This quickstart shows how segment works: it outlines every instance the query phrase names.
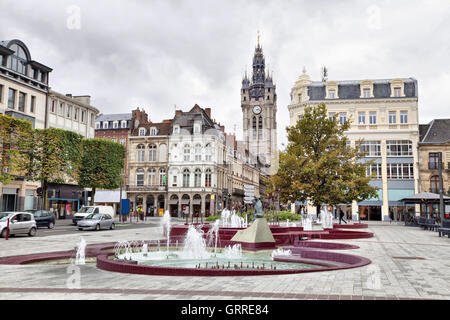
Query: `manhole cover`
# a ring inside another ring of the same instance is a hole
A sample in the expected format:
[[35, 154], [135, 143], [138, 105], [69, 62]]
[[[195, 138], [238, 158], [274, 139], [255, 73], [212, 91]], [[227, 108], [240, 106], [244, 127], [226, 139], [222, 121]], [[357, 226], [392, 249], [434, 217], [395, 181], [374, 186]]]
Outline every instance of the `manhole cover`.
[[421, 257], [392, 257], [393, 259], [397, 259], [412, 260], [425, 260], [425, 258]]

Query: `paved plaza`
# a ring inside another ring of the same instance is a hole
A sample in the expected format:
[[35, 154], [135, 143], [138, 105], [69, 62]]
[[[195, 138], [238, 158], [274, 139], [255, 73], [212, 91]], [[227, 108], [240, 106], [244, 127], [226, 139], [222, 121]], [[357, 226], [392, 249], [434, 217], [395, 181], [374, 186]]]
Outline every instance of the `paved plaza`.
[[[339, 252], [360, 255], [369, 259], [373, 262], [365, 267], [337, 271], [268, 276], [221, 277], [181, 277], [137, 275], [108, 272], [96, 268], [95, 263], [77, 266], [79, 273], [79, 282], [73, 282], [73, 265], [0, 265], [0, 299], [134, 299], [201, 299], [226, 300], [245, 299], [397, 299], [450, 299], [450, 239], [446, 237], [439, 238], [436, 232], [423, 230], [415, 227], [407, 227], [393, 223], [369, 222], [369, 228], [362, 231], [374, 232], [374, 238], [355, 240], [334, 240], [329, 242], [337, 242], [355, 244], [361, 248], [350, 250], [339, 250]], [[118, 229], [111, 231], [90, 232], [40, 237], [14, 237], [9, 240], [0, 239], [0, 256], [24, 255], [41, 252], [62, 251], [74, 249], [82, 235], [88, 244], [112, 242], [123, 240], [152, 240], [163, 239], [162, 228], [158, 226], [157, 217], [154, 222], [138, 229]]]

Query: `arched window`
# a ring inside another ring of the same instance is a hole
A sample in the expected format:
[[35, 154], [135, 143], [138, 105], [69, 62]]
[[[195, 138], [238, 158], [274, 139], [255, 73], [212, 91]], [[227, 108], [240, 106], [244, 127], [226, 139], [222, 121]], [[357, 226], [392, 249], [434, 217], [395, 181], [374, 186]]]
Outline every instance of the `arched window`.
[[159, 171], [159, 185], [161, 186], [165, 186], [167, 182], [166, 172], [165, 168], [161, 168]]
[[144, 184], [144, 170], [140, 168], [136, 170], [136, 185], [139, 186], [143, 186]]
[[262, 138], [263, 128], [263, 121], [262, 116], [259, 117], [259, 121], [258, 128], [259, 126], [258, 133], [258, 138], [260, 139]]
[[201, 171], [198, 167], [196, 170], [195, 168], [194, 177], [194, 186], [197, 187], [201, 187]]
[[144, 128], [139, 128], [139, 130], [138, 135], [141, 136], [145, 136], [146, 132], [146, 129]]
[[253, 116], [252, 126], [253, 128], [253, 139], [256, 139], [257, 125], [257, 123], [256, 116]]
[[190, 173], [189, 169], [184, 169], [183, 172], [183, 187], [189, 187]]
[[201, 161], [201, 143], [200, 145], [199, 143], [195, 145], [195, 161]]
[[137, 162], [144, 162], [145, 160], [145, 146], [141, 144], [137, 146]]
[[9, 49], [14, 51], [14, 54], [9, 57], [8, 64], [8, 68], [9, 68], [22, 74], [26, 75], [26, 65], [28, 61], [26, 52], [24, 48], [17, 44], [12, 44]]
[[156, 154], [157, 148], [155, 144], [150, 144], [149, 147], [149, 161], [151, 162], [155, 162], [156, 160]]
[[431, 176], [430, 181], [430, 192], [435, 193], [439, 193], [440, 191], [440, 185], [439, 176], [435, 175], [436, 176]]
[[211, 169], [206, 169], [205, 174], [205, 187], [211, 187], [212, 177]]
[[191, 151], [190, 146], [189, 144], [186, 144], [183, 149], [183, 153], [184, 155], [183, 160], [186, 161], [190, 161], [190, 155]]
[[159, 161], [161, 162], [165, 162], [167, 158], [167, 146], [165, 144], [161, 144], [159, 147]]
[[148, 185], [150, 185], [151, 186], [156, 184], [156, 170], [153, 168], [152, 168], [148, 170]]

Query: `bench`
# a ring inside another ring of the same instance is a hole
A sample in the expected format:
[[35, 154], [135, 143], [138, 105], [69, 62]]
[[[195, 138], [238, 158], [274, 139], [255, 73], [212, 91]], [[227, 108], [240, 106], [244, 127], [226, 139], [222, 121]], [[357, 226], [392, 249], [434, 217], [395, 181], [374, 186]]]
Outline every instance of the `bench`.
[[444, 220], [443, 223], [442, 227], [441, 227], [437, 229], [440, 237], [443, 235], [447, 234], [447, 235], [450, 239], [450, 220]]

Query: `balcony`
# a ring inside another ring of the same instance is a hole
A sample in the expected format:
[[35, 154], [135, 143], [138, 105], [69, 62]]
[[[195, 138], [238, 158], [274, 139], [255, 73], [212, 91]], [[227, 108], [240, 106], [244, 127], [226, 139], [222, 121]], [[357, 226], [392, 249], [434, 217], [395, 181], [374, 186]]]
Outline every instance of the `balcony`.
[[150, 192], [148, 191], [166, 191], [166, 186], [154, 185], [127, 185], [126, 188], [127, 191]]

